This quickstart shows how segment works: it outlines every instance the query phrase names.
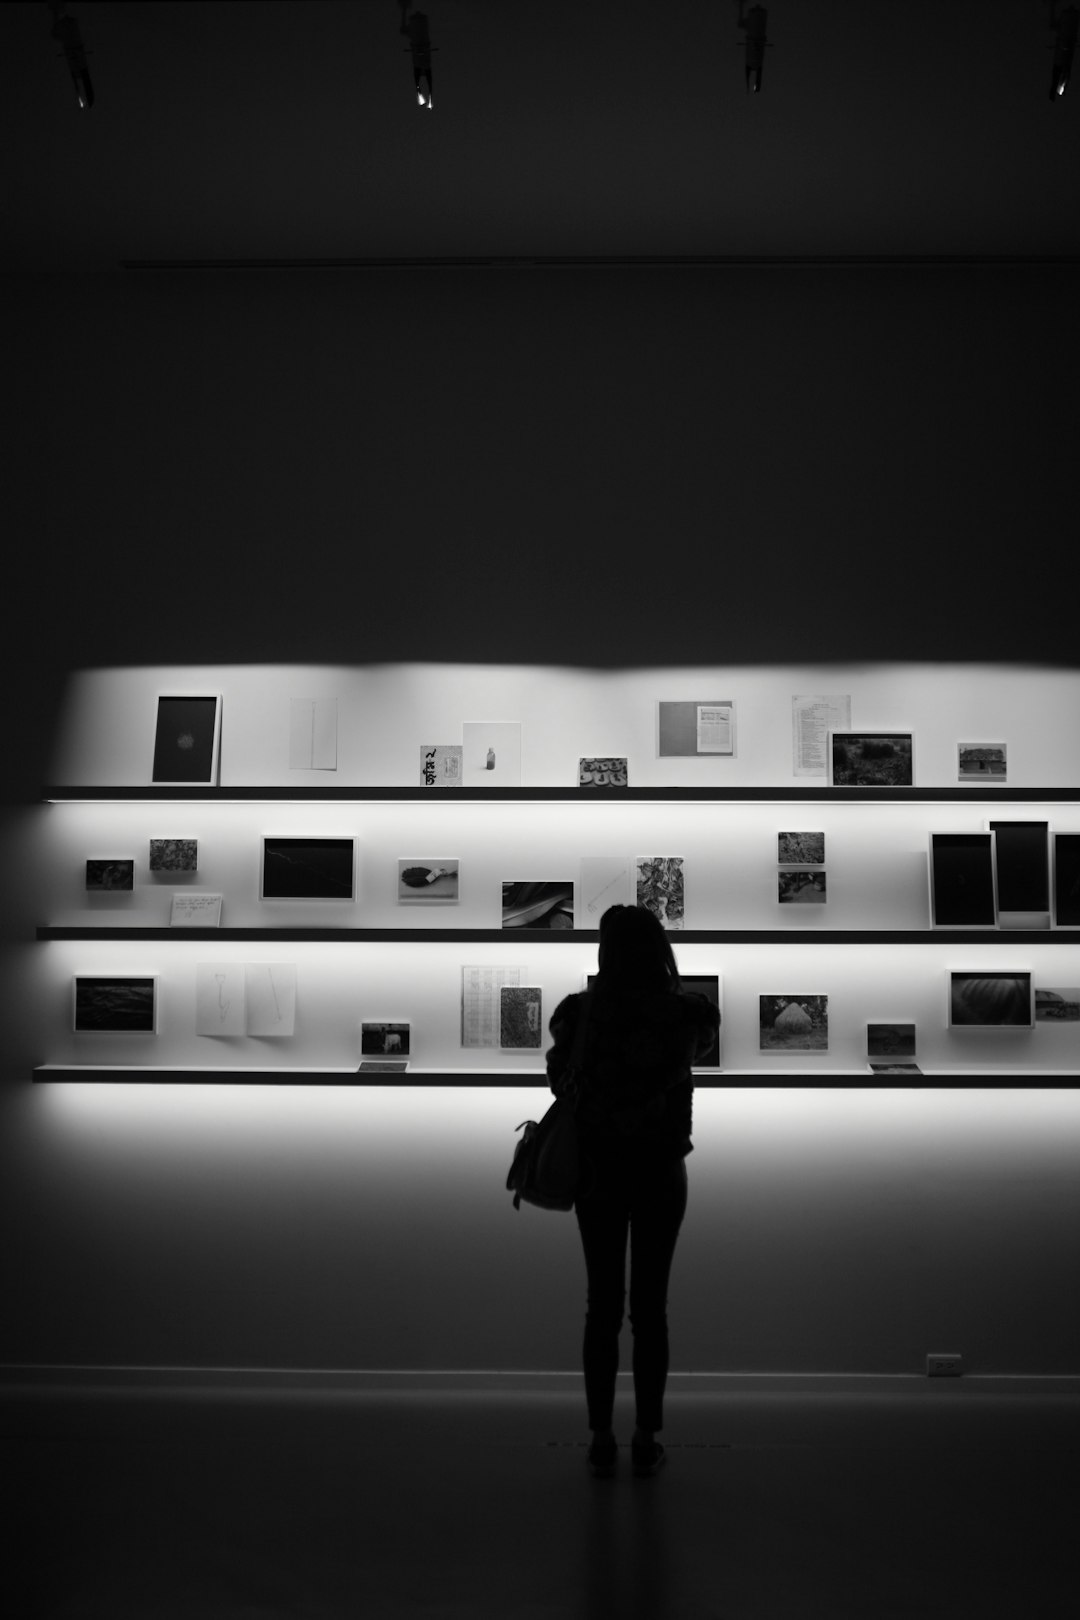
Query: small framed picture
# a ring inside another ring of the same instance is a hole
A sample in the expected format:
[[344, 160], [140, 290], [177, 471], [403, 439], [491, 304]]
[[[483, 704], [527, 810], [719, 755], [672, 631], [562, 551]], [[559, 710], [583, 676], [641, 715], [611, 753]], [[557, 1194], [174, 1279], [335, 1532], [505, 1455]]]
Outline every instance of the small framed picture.
[[957, 743], [958, 761], [958, 783], [990, 783], [1003, 786], [1007, 780], [1007, 743], [981, 743]]
[[624, 757], [603, 756], [603, 757], [579, 758], [578, 786], [582, 788], [617, 787], [628, 787], [628, 759]]
[[222, 701], [220, 694], [163, 694], [158, 697], [156, 729], [151, 782], [164, 785], [215, 785], [218, 777]]
[[684, 861], [683, 857], [646, 857], [636, 859], [636, 904], [653, 912], [668, 931], [681, 931], [685, 926], [685, 904]]
[[1034, 1004], [1031, 971], [957, 971], [949, 974], [949, 1027], [994, 1029], [1011, 1028], [1031, 1028], [1034, 1024]]
[[542, 1009], [542, 990], [540, 986], [502, 985], [499, 990], [500, 1047], [505, 1050], [537, 1050], [541, 1047], [543, 1038]]
[[995, 834], [989, 831], [930, 833], [929, 857], [931, 922], [934, 927], [995, 927], [997, 920], [997, 897], [995, 863]]
[[1036, 1022], [1057, 1023], [1080, 1023], [1080, 987], [1035, 988], [1035, 1012]]
[[76, 1032], [142, 1033], [151, 1034], [156, 1033], [156, 975], [77, 975], [73, 982], [73, 1024]]
[[866, 786], [888, 788], [913, 785], [913, 733], [906, 731], [878, 731], [830, 730], [829, 735], [830, 783], [835, 786]]
[[102, 893], [117, 893], [134, 891], [134, 858], [91, 858], [86, 861], [85, 887], [87, 892]]
[[778, 870], [778, 890], [777, 899], [779, 904], [825, 904], [827, 900], [826, 873], [824, 869], [816, 870], [799, 868]]
[[916, 1053], [916, 1025], [912, 1023], [867, 1023], [867, 1054], [869, 1059], [881, 1062], [909, 1060], [914, 1060]]
[[397, 884], [397, 899], [399, 904], [456, 904], [459, 899], [459, 861], [454, 858], [402, 858], [398, 859]]
[[410, 1022], [366, 1022], [361, 1023], [361, 1053], [363, 1057], [401, 1059], [408, 1058], [410, 1054]]
[[1058, 927], [1080, 927], [1080, 833], [1059, 833], [1053, 835], [1054, 857], [1054, 924]]
[[763, 1052], [822, 1052], [828, 1050], [828, 996], [820, 994], [810, 995], [783, 995], [761, 994], [759, 998], [759, 1049]]
[[260, 889], [260, 899], [309, 899], [353, 901], [355, 897], [355, 840], [351, 837], [287, 837], [271, 835], [263, 838]]
[[800, 866], [825, 864], [825, 833], [818, 831], [783, 831], [777, 833], [777, 863], [782, 866]]
[[184, 873], [197, 871], [197, 840], [184, 838], [150, 838], [149, 869], [151, 873]]
[[535, 881], [503, 881], [502, 887], [501, 923], [502, 929], [521, 929], [551, 931], [566, 931], [574, 928], [574, 883], [568, 880], [539, 880]]

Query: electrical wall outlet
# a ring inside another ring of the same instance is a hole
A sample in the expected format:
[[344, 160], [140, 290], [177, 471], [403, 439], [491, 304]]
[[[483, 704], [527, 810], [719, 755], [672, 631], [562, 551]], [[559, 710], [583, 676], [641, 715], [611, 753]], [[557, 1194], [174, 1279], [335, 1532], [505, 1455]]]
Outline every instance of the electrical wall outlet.
[[929, 1353], [926, 1358], [926, 1372], [928, 1377], [958, 1377], [962, 1375], [962, 1356], [958, 1353]]

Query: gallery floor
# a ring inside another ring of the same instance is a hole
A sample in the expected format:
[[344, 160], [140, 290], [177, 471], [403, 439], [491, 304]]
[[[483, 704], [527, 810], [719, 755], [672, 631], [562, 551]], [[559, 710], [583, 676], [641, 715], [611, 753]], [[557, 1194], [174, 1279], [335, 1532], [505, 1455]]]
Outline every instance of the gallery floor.
[[[13, 1546], [0, 1565], [17, 1620], [342, 1620], [654, 1620], [892, 1620], [1059, 1616], [1075, 1603], [1080, 1576], [1080, 1397], [1065, 1384], [978, 1380], [734, 1380], [708, 1386], [675, 1379], [667, 1410], [668, 1465], [654, 1479], [634, 1479], [626, 1462], [610, 1482], [587, 1477], [578, 1383], [447, 1389], [402, 1377], [377, 1390], [336, 1382], [239, 1389], [218, 1383], [99, 1387], [50, 1379], [22, 1382], [10, 1375], [0, 1385], [4, 1474], [19, 1501]], [[629, 1435], [629, 1398], [619, 1395], [623, 1433]]]

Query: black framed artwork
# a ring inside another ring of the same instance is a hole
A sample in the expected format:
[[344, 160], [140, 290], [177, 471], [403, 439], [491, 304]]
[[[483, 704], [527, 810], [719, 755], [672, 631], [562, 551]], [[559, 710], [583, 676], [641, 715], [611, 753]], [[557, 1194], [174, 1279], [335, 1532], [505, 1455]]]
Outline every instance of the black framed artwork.
[[266, 836], [263, 840], [262, 867], [260, 894], [261, 899], [312, 899], [353, 901], [355, 897], [355, 840], [350, 837], [328, 837]]

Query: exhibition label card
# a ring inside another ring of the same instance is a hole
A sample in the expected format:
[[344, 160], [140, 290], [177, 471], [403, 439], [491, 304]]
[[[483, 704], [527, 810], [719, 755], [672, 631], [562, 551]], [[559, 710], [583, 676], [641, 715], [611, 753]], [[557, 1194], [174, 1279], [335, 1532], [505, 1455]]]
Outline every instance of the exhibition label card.
[[172, 896], [170, 925], [177, 927], [216, 927], [220, 925], [221, 910], [223, 896], [219, 893], [197, 892], [181, 892]]
[[459, 745], [422, 745], [420, 753], [420, 786], [439, 788], [461, 787], [463, 779], [463, 748]]
[[793, 752], [793, 775], [826, 777], [828, 773], [828, 734], [830, 730], [848, 730], [851, 726], [851, 699], [849, 695], [794, 695], [792, 700]]

